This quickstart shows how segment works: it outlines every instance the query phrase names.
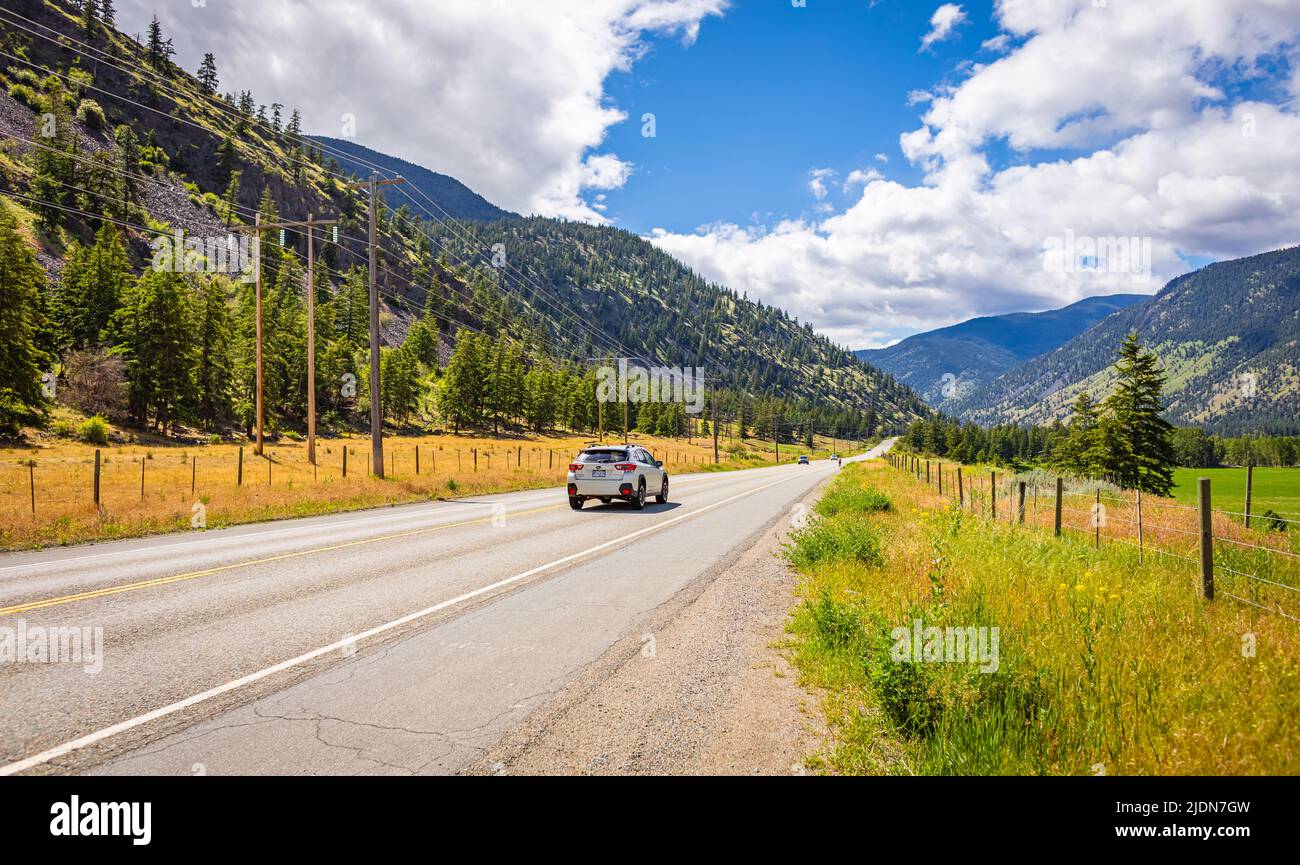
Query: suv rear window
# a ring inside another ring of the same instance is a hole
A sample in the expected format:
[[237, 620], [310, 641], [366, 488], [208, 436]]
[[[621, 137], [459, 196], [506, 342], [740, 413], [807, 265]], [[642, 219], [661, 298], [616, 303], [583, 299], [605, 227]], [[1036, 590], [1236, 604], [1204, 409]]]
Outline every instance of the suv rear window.
[[627, 451], [621, 450], [589, 450], [583, 452], [578, 455], [578, 461], [584, 463], [609, 463], [624, 462], [628, 460]]

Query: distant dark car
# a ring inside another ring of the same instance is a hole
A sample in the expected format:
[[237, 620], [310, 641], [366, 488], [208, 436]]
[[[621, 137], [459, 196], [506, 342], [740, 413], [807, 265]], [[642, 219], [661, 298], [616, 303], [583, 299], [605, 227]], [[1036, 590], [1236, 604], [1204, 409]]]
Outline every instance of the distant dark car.
[[810, 465], [809, 457], [806, 455], [800, 455], [798, 459], [798, 465]]

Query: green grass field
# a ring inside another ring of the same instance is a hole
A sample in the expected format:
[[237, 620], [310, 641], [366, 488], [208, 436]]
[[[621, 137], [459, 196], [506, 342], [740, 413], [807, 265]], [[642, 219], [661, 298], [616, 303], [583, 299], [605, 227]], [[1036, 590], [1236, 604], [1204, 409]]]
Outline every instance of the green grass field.
[[[1194, 505], [1197, 497], [1197, 478], [1204, 477], [1211, 478], [1211, 494], [1213, 508], [1241, 513], [1244, 507], [1246, 472], [1245, 468], [1223, 468], [1219, 469], [1177, 469], [1174, 474], [1175, 488], [1172, 495], [1180, 501]], [[1270, 508], [1288, 519], [1300, 519], [1300, 468], [1255, 467], [1253, 475], [1252, 488], [1252, 514], [1259, 514]]]

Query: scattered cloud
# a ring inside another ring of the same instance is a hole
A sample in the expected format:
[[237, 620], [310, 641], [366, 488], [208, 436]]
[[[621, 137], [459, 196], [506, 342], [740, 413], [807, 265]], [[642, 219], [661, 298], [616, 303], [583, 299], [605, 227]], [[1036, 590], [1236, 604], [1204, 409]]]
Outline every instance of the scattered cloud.
[[177, 48], [177, 60], [193, 70], [206, 50], [215, 53], [223, 93], [249, 89], [259, 103], [279, 102], [301, 109], [307, 132], [340, 137], [343, 114], [355, 115], [357, 139], [374, 148], [458, 178], [495, 203], [516, 211], [600, 222], [607, 220], [587, 202], [591, 191], [622, 186], [633, 167], [601, 149], [608, 129], [626, 117], [603, 90], [608, 75], [630, 68], [644, 53], [646, 36], [679, 36], [686, 45], [697, 41], [702, 20], [724, 13], [731, 0], [599, 0], [585, 4], [556, 0], [440, 0], [435, 9], [423, 0], [370, 0], [361, 15], [354, 0], [288, 0], [277, 5], [245, 0], [201, 4], [118, 0], [118, 20], [125, 31], [143, 33], [155, 11]]
[[965, 22], [968, 18], [961, 5], [953, 3], [946, 3], [937, 8], [930, 19], [931, 29], [923, 37], [921, 43], [921, 50], [928, 50], [934, 43], [944, 41], [952, 35], [956, 27]]
[[[899, 137], [904, 153], [925, 175], [915, 186], [854, 172], [847, 181], [865, 180], [860, 197], [842, 213], [766, 226], [714, 225], [691, 234], [655, 233], [654, 241], [708, 277], [794, 313], [838, 341], [857, 347], [881, 345], [901, 335], [983, 314], [1058, 307], [1097, 293], [1152, 292], [1187, 268], [1186, 261], [1235, 257], [1295, 244], [1300, 235], [1300, 174], [1295, 167], [1295, 142], [1300, 140], [1299, 18], [1292, 3], [1258, 0], [1219, 4], [1187, 0], [1094, 7], [1091, 0], [1001, 1], [997, 21], [1016, 46], [930, 99], [919, 127]], [[1076, 268], [1049, 273], [1043, 251], [1068, 233], [1083, 237], [1150, 237], [1151, 274], [1111, 273]], [[1226, 78], [1280, 65], [1283, 93], [1272, 99], [1231, 97]], [[1006, 144], [1017, 157], [1004, 165]]]
[[833, 169], [827, 168], [814, 168], [809, 171], [809, 178], [808, 187], [816, 199], [820, 201], [825, 198], [828, 193], [826, 182], [834, 177], [836, 173]]

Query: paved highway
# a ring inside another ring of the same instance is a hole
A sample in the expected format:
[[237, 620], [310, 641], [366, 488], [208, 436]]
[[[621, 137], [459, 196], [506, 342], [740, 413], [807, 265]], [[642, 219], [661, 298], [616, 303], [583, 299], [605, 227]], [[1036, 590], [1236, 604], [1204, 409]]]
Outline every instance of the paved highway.
[[673, 477], [671, 502], [635, 511], [618, 503], [571, 512], [561, 489], [490, 496], [82, 547], [0, 556], [0, 636], [37, 644], [54, 628], [103, 629], [102, 658], [89, 657], [87, 642], [78, 661], [0, 663], [0, 773], [174, 774], [414, 774], [455, 772], [478, 756], [618, 641], [639, 633], [647, 619], [682, 588], [737, 557], [756, 534], [791, 512], [792, 505], [836, 470], [827, 462], [742, 471]]

